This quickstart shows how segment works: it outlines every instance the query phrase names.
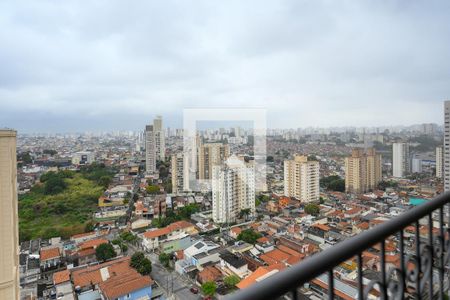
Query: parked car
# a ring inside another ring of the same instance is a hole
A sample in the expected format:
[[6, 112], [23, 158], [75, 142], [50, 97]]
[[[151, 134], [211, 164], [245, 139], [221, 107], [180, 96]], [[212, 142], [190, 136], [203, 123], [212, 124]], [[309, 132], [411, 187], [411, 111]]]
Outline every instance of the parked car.
[[199, 291], [198, 288], [197, 288], [193, 286], [193, 287], [190, 288], [190, 291], [194, 294], [198, 294]]

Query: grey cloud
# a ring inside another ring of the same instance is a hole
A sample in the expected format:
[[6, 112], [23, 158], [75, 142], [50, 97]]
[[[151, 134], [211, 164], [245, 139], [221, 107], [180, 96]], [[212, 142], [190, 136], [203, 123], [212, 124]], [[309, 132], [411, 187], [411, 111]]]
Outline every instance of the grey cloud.
[[113, 1], [8, 1], [0, 3], [0, 124], [31, 132], [37, 128], [74, 131], [78, 120], [86, 128], [138, 129], [156, 114], [165, 114], [168, 125], [181, 126], [182, 109], [186, 107], [267, 107], [271, 127], [408, 124], [422, 122], [441, 122], [442, 101], [450, 97], [450, 39], [450, 5], [448, 1], [301, 1], [280, 1], [135, 1], [131, 2]]

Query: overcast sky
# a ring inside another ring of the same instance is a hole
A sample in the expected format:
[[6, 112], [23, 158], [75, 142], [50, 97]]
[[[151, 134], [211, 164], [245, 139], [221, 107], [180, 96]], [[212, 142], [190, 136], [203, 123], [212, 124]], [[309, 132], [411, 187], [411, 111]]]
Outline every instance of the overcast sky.
[[237, 1], [116, 1], [0, 1], [0, 127], [12, 127], [24, 132], [141, 129], [157, 114], [163, 115], [166, 126], [181, 127], [183, 108], [236, 107], [268, 109], [268, 127], [347, 126], [377, 126], [431, 122], [442, 123], [443, 100], [450, 98], [450, 1], [381, 0]]

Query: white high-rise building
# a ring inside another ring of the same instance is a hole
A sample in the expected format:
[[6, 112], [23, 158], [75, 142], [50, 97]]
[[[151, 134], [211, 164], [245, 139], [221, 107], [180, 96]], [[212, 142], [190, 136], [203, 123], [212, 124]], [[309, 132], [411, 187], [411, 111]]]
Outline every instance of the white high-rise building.
[[149, 175], [156, 172], [156, 161], [155, 140], [155, 136], [154, 132], [153, 125], [147, 125], [145, 131], [145, 143], [146, 165], [146, 171]]
[[284, 161], [284, 195], [290, 197], [294, 197], [303, 202], [319, 201], [320, 197], [319, 184], [319, 162], [308, 160], [308, 157], [303, 155], [295, 155], [293, 160], [288, 160]]
[[393, 143], [393, 176], [396, 177], [401, 178], [403, 177], [410, 172], [410, 165], [409, 148], [409, 144], [407, 143]]
[[145, 131], [145, 139], [146, 161], [146, 172], [149, 174], [156, 172], [156, 161], [158, 160], [165, 161], [165, 135], [162, 118], [161, 116], [157, 116], [153, 121], [153, 125], [147, 125]]
[[162, 116], [158, 116], [154, 119], [153, 124], [153, 129], [154, 133], [155, 145], [156, 159], [159, 160], [164, 161], [165, 159], [165, 132], [163, 127], [163, 123]]
[[172, 187], [172, 193], [176, 194], [181, 193], [185, 191], [189, 191], [189, 169], [188, 156], [181, 153], [172, 155], [171, 160]]
[[444, 190], [446, 191], [450, 191], [450, 100], [448, 100], [444, 102], [444, 134], [444, 159], [443, 157], [444, 163], [443, 169], [444, 171]]
[[253, 162], [245, 162], [243, 158], [237, 157], [233, 155], [227, 159], [226, 163], [222, 165], [215, 165], [212, 169], [212, 194], [213, 202], [212, 206], [213, 220], [217, 223], [227, 223], [234, 222], [239, 215], [241, 210], [245, 209], [249, 209], [252, 216], [255, 211], [255, 171]]
[[443, 164], [444, 160], [443, 159], [443, 148], [444, 147], [440, 146], [436, 148], [436, 177], [439, 178], [443, 178], [443, 170], [444, 172]]
[[17, 183], [16, 142], [16, 132], [12, 130], [0, 130], [0, 299], [19, 299], [19, 256], [18, 221]]

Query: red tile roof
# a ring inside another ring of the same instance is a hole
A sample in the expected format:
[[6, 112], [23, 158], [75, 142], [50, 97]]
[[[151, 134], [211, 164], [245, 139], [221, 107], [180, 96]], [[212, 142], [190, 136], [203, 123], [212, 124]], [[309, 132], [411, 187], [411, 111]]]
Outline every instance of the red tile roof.
[[58, 247], [54, 247], [56, 248], [42, 249], [40, 252], [40, 260], [43, 261], [60, 257], [60, 251]]
[[153, 284], [153, 280], [148, 276], [143, 276], [138, 273], [133, 269], [130, 269], [130, 271], [119, 276], [115, 276], [103, 282], [99, 283], [99, 288], [102, 293], [109, 299], [115, 299], [121, 296], [126, 295], [134, 291], [149, 287]]
[[53, 274], [53, 281], [54, 285], [57, 285], [64, 282], [70, 281], [70, 271], [68, 270], [63, 270], [65, 271], [60, 271]]
[[90, 248], [94, 248], [94, 249], [100, 245], [101, 244], [108, 243], [108, 240], [104, 239], [92, 239], [94, 240], [89, 240], [80, 244], [79, 247], [81, 250]]

